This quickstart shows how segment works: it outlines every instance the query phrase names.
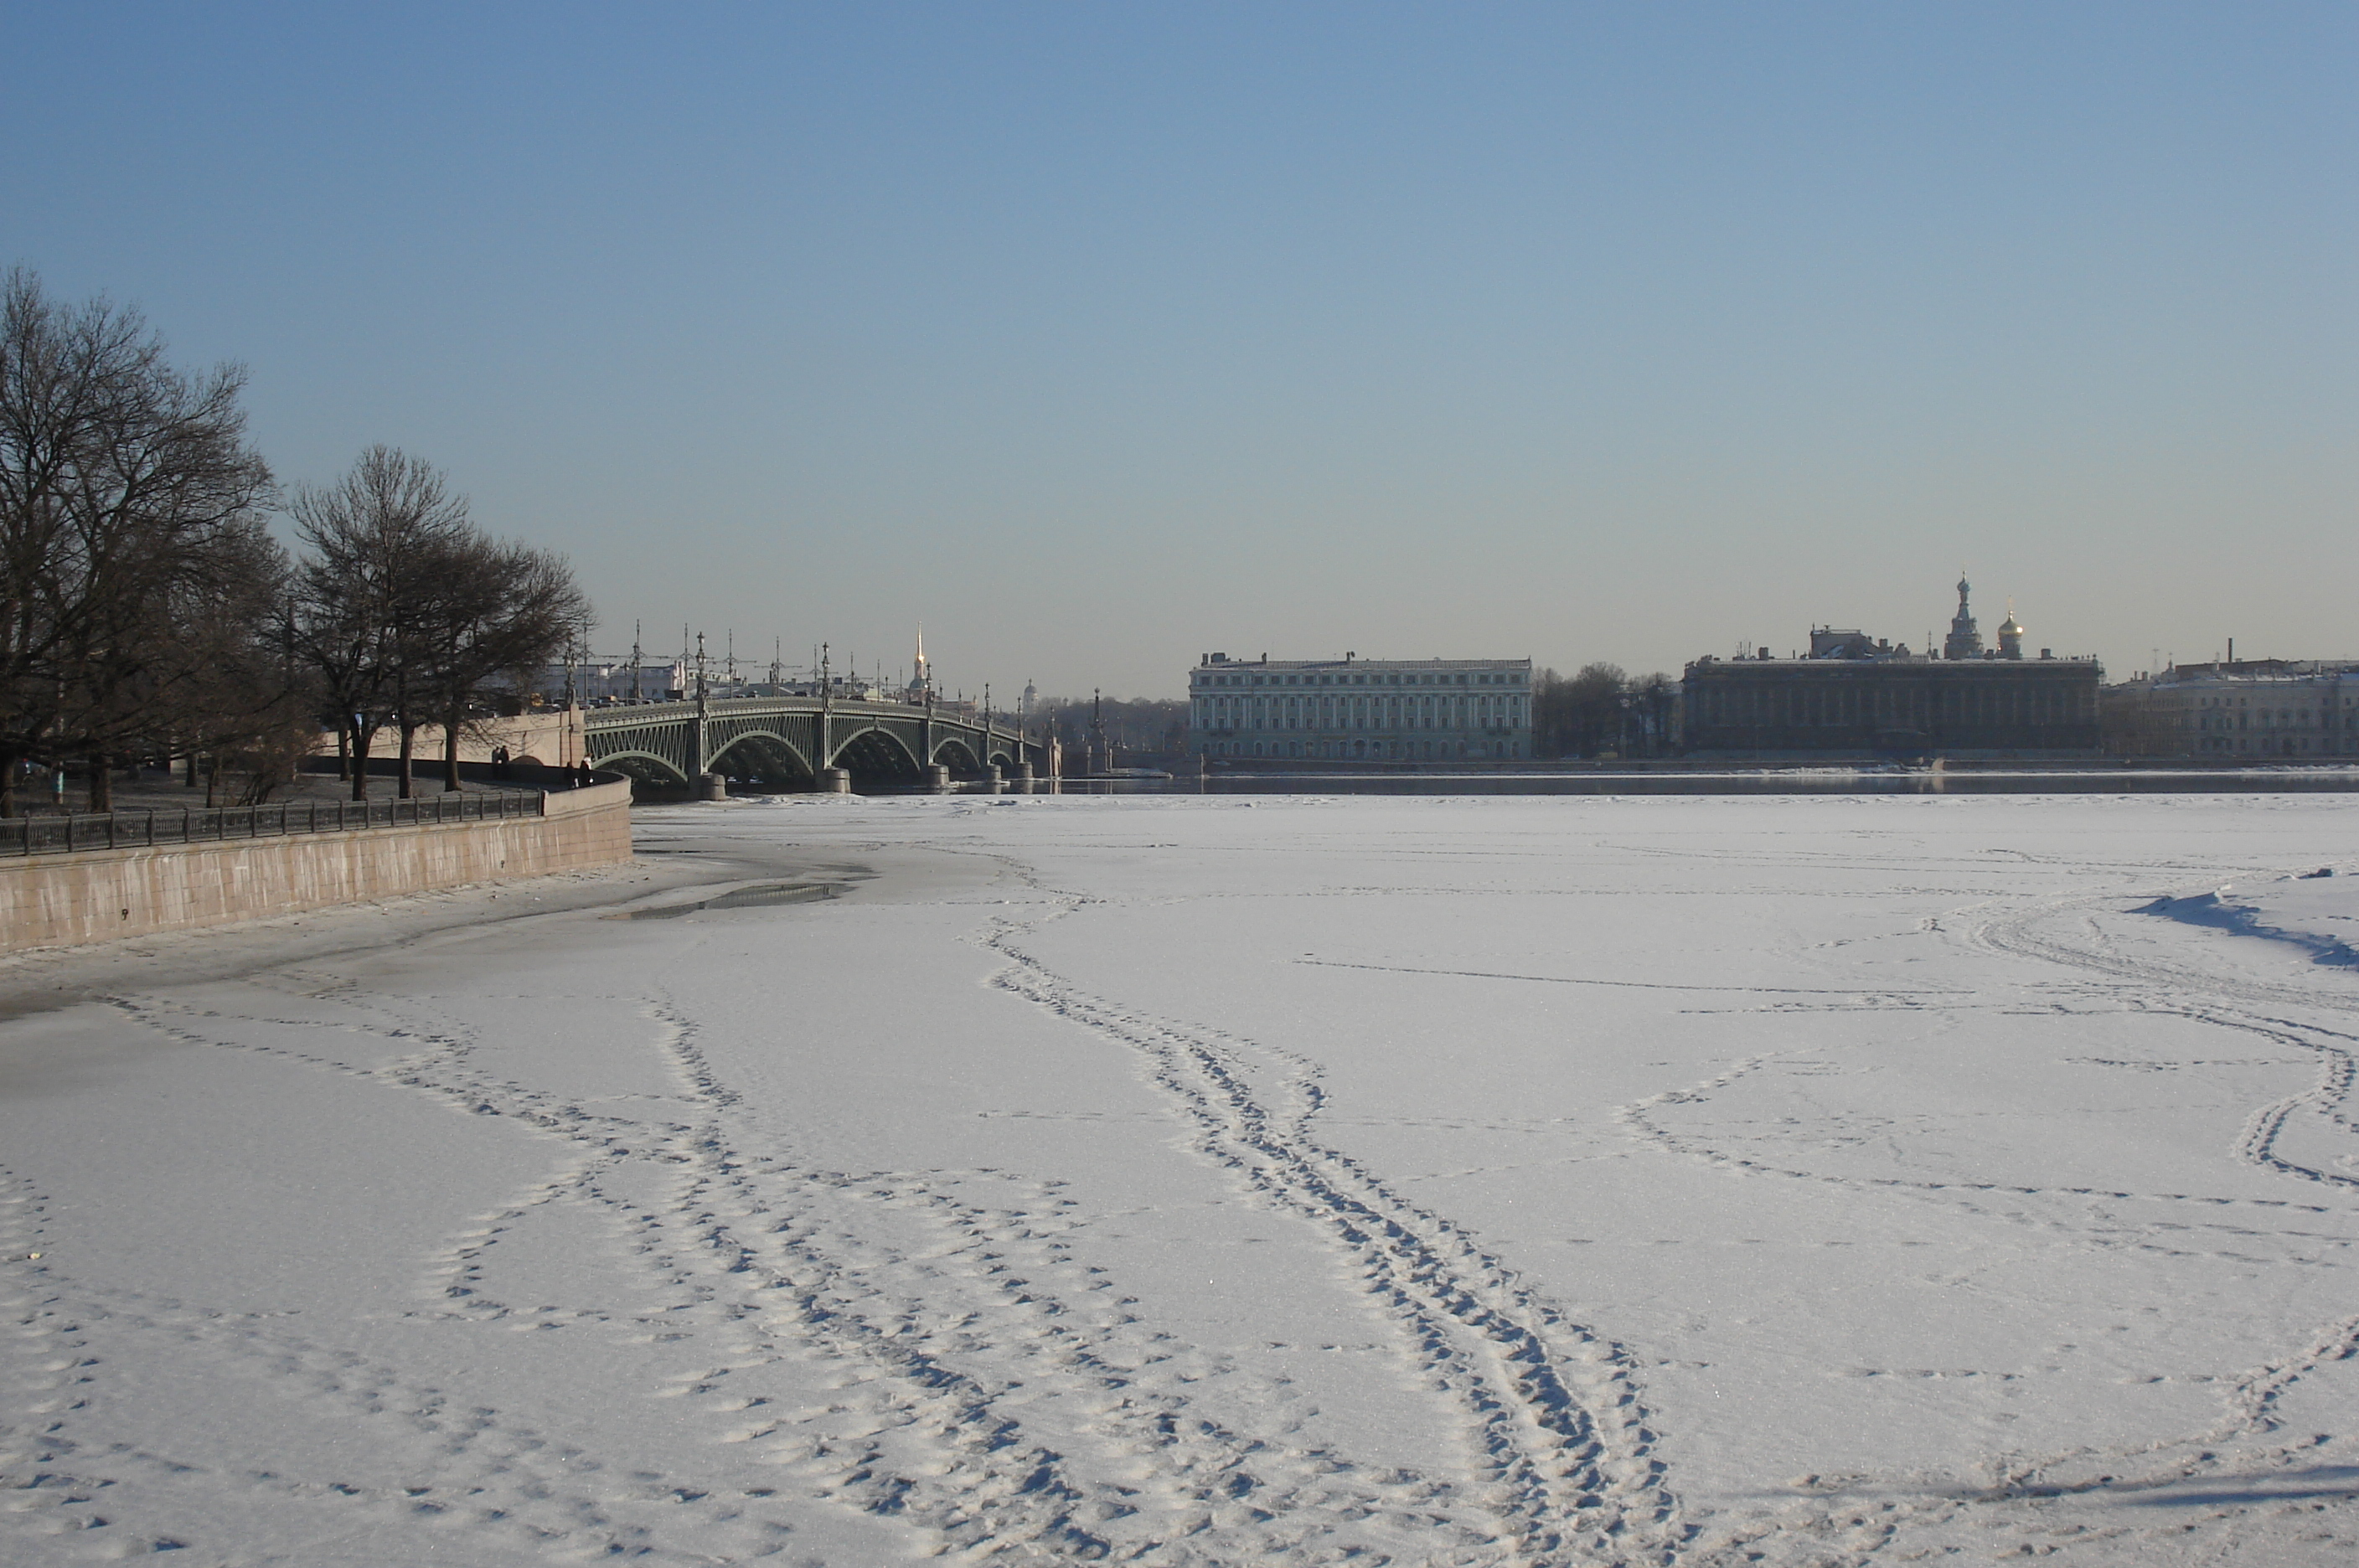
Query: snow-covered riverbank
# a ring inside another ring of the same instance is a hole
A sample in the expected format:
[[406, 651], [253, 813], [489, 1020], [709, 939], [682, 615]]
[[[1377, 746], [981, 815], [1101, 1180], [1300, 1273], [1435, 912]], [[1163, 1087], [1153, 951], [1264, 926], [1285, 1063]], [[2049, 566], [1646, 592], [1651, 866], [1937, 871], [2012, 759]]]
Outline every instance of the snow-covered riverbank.
[[2341, 1564], [2359, 1553], [2359, 1152], [2349, 1054], [2359, 1046], [2359, 821], [2338, 797], [934, 799], [754, 802], [640, 812], [641, 880], [583, 881], [536, 917], [466, 925], [464, 907], [351, 918], [353, 938], [189, 949], [78, 960], [89, 996], [0, 1024], [0, 1563], [71, 1563], [183, 1546], [188, 1563], [518, 1564], [636, 1552], [656, 1562], [890, 1563], [943, 1551], [1055, 1560], [1856, 1563], [2049, 1552], [2067, 1563]]

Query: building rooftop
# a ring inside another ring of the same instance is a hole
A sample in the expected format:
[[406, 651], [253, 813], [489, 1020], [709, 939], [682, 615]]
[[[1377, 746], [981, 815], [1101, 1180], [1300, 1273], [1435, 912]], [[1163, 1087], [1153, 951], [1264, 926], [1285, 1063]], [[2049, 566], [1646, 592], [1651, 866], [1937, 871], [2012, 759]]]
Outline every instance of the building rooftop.
[[1198, 670], [1247, 668], [1258, 670], [1319, 670], [1367, 669], [1452, 670], [1530, 667], [1532, 660], [1527, 658], [1395, 659], [1362, 658], [1354, 655], [1331, 659], [1274, 659], [1265, 657], [1252, 659], [1233, 658], [1222, 652], [1201, 656]]
[[2036, 657], [2007, 659], [1987, 652], [1969, 658], [1953, 659], [1919, 653], [1866, 659], [1815, 658], [1805, 655], [1767, 659], [1749, 657], [1731, 659], [1709, 654], [1689, 663], [1687, 670], [1712, 669], [1743, 670], [1854, 670], [1904, 669], [1914, 670], [2020, 670], [2045, 666], [2088, 665], [2097, 663], [2095, 656], [2056, 656], [2045, 653]]
[[2200, 681], [2263, 682], [2305, 681], [2359, 673], [2359, 660], [2302, 660], [2256, 659], [2171, 666], [2158, 672], [2133, 677], [2132, 681], [2163, 686]]

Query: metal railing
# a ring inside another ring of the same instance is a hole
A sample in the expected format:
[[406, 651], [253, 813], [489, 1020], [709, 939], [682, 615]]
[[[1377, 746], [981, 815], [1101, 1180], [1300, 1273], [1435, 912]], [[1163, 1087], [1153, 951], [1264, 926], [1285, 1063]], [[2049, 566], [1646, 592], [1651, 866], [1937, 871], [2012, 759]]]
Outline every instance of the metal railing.
[[[583, 729], [593, 732], [672, 722], [694, 715], [697, 704], [692, 701], [653, 701], [583, 710]], [[784, 697], [712, 698], [707, 707], [715, 715], [751, 710], [807, 715], [818, 713], [822, 703], [819, 697], [789, 696]], [[924, 704], [906, 702], [896, 695], [873, 699], [834, 698], [832, 705], [837, 713], [862, 712], [906, 715], [924, 713]], [[980, 728], [983, 720], [941, 707], [935, 709], [937, 721]], [[1012, 731], [1012, 722], [1000, 722], [1000, 728]]]
[[342, 832], [543, 815], [546, 797], [538, 790], [441, 792], [431, 796], [365, 801], [303, 801], [253, 807], [133, 810], [104, 813], [72, 813], [0, 819], [0, 857]]

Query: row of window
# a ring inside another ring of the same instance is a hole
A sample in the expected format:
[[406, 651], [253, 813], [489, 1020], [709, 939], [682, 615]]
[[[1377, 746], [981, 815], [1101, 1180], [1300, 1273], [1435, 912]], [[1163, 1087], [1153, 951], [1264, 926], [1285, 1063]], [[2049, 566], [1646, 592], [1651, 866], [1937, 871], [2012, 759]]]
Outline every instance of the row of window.
[[1198, 674], [1194, 680], [1200, 687], [1396, 687], [1514, 686], [1520, 690], [1524, 676], [1510, 672], [1473, 672], [1381, 671], [1353, 674]]
[[2316, 737], [2250, 733], [2238, 735], [2212, 735], [2204, 736], [2197, 745], [2201, 752], [2273, 756], [2332, 755], [2359, 755], [2359, 736], [2345, 735], [2338, 739], [2332, 735]]
[[1203, 754], [1211, 757], [1330, 760], [1442, 760], [1474, 758], [1496, 760], [1521, 759], [1525, 754], [1521, 741], [1499, 740], [1450, 742], [1358, 739], [1348, 741], [1209, 741], [1203, 745]]
[[[2258, 713], [2217, 709], [2197, 713], [2197, 728], [2209, 732], [2251, 729], [2335, 729], [2333, 713], [2323, 711], [2314, 714], [2308, 710], [2265, 710]], [[2359, 712], [2343, 715], [2343, 729], [2359, 732]]]
[[1199, 729], [1317, 730], [1380, 731], [1523, 727], [1527, 724], [1527, 701], [1518, 694], [1460, 695], [1199, 697], [1193, 705], [1191, 720]]
[[2086, 723], [2093, 720], [2093, 691], [2065, 691], [2045, 682], [2034, 690], [2019, 687], [1952, 689], [1936, 693], [1920, 687], [1899, 691], [1887, 687], [1779, 688], [1707, 691], [1701, 694], [1700, 722], [1708, 724], [1868, 725], [1921, 725], [1940, 720], [1989, 724]]

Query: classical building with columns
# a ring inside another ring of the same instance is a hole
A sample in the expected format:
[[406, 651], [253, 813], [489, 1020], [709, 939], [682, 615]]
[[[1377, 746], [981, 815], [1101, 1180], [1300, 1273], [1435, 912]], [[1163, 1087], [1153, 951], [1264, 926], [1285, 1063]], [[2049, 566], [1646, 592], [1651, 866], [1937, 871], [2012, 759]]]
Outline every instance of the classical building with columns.
[[2098, 756], [2100, 666], [2092, 659], [2059, 659], [2046, 648], [2034, 659], [2024, 654], [2025, 631], [2010, 609], [1993, 649], [1985, 649], [1970, 606], [1970, 583], [1957, 583], [1958, 606], [1939, 658], [1848, 628], [1813, 627], [1809, 654], [1773, 659], [1767, 648], [1733, 659], [1705, 658], [1685, 668], [1682, 694], [1687, 754], [1731, 759], [1802, 758], [1825, 755], [2059, 759]]
[[2108, 687], [2103, 692], [2105, 749], [2113, 755], [2144, 757], [2198, 757], [2217, 760], [2359, 758], [2359, 660], [2297, 661], [2265, 659], [2177, 666]]
[[1190, 753], [1213, 759], [1289, 759], [1332, 761], [1513, 760], [1531, 757], [1531, 660], [1468, 659], [1382, 660], [1346, 656], [1341, 660], [1241, 660], [1215, 652], [1203, 657], [1190, 677]]

